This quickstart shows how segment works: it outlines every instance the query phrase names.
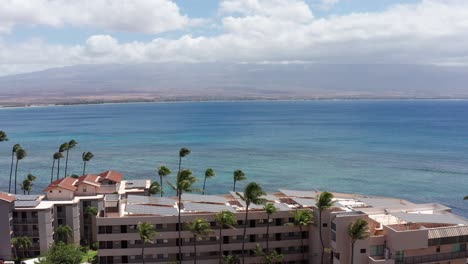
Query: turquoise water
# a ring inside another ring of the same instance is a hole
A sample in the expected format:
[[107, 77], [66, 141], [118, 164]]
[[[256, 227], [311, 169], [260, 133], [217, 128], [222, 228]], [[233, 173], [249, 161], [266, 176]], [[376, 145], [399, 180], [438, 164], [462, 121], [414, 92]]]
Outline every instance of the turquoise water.
[[439, 202], [454, 208], [455, 212], [468, 216], [468, 201], [461, 200], [468, 192], [468, 101], [337, 101], [257, 102], [207, 102], [69, 106], [36, 108], [0, 109], [0, 130], [8, 131], [11, 141], [0, 144], [0, 190], [7, 190], [11, 145], [21, 143], [30, 154], [20, 165], [19, 175], [23, 178], [29, 171], [39, 177], [34, 190], [40, 192], [49, 182], [53, 154], [61, 143], [74, 138], [80, 145], [71, 153], [70, 172], [78, 174], [82, 171], [81, 155], [82, 151], [92, 151], [96, 156], [88, 165], [88, 172], [98, 172], [110, 169], [121, 171], [129, 178], [156, 178], [156, 166], [164, 164], [176, 170], [178, 148], [185, 146], [193, 151], [183, 164], [201, 176], [207, 167], [213, 167], [219, 176], [208, 182], [207, 193], [224, 193], [232, 189], [232, 170], [243, 169], [251, 181], [256, 181], [271, 191], [281, 188], [298, 189], [316, 189], [405, 198], [415, 202]]

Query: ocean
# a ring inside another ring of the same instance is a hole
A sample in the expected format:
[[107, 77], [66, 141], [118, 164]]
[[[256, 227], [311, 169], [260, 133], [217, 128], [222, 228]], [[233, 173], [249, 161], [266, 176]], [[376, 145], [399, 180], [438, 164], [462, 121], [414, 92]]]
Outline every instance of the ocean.
[[[129, 179], [157, 178], [157, 167], [165, 164], [175, 173], [167, 179], [174, 181], [179, 147], [189, 147], [193, 153], [183, 160], [183, 167], [192, 169], [195, 175], [202, 177], [206, 168], [212, 167], [218, 175], [207, 183], [207, 194], [220, 194], [232, 190], [232, 172], [239, 168], [246, 173], [248, 180], [239, 184], [240, 189], [248, 182], [255, 181], [269, 191], [284, 189], [308, 190], [313, 189], [403, 198], [415, 202], [438, 202], [453, 208], [454, 212], [468, 216], [468, 201], [463, 201], [463, 197], [468, 194], [468, 100], [376, 100], [332, 101], [255, 101], [116, 104], [0, 109], [0, 129], [8, 133], [10, 141], [0, 143], [0, 190], [7, 191], [12, 145], [19, 142], [28, 152], [29, 156], [20, 162], [18, 176], [20, 181], [30, 172], [38, 177], [32, 192], [41, 192], [50, 181], [53, 154], [63, 142], [75, 139], [80, 143], [70, 154], [69, 172], [76, 175], [82, 172], [81, 152], [92, 151], [96, 157], [87, 165], [87, 173], [98, 173], [110, 169], [120, 171]], [[173, 194], [166, 188], [168, 195]]]

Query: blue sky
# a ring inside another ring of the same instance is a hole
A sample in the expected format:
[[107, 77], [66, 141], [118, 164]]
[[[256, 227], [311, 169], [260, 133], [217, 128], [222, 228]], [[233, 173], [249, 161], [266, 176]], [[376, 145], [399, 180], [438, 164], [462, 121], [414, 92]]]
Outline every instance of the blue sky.
[[0, 75], [5, 75], [84, 63], [133, 63], [179, 61], [193, 62], [202, 61], [220, 61], [250, 63], [404, 63], [454, 65], [466, 65], [467, 49], [462, 43], [468, 40], [467, 32], [468, 0], [411, 0], [403, 1], [381, 0], [153, 0], [78, 0], [74, 1], [58, 0], [5, 0], [0, 9], [0, 60]]

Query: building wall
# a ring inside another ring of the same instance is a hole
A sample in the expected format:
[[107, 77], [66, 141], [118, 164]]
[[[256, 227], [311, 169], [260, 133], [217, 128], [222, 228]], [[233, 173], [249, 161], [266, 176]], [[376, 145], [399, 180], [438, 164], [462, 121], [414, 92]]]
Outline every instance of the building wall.
[[41, 255], [42, 255], [46, 254], [54, 240], [54, 232], [53, 223], [54, 217], [52, 208], [47, 210], [42, 210], [38, 212], [38, 217], [39, 237], [39, 241], [40, 251]]
[[12, 216], [12, 203], [6, 201], [0, 200], [0, 258], [7, 260], [13, 259], [12, 258], [11, 236], [12, 230], [12, 222], [11, 224]]
[[93, 196], [97, 195], [98, 191], [99, 188], [93, 185], [90, 185], [85, 183], [81, 183], [81, 184], [77, 186], [77, 190], [75, 193], [76, 196]]
[[72, 200], [74, 196], [74, 192], [60, 187], [55, 187], [47, 192], [46, 194], [48, 199], [53, 200]]

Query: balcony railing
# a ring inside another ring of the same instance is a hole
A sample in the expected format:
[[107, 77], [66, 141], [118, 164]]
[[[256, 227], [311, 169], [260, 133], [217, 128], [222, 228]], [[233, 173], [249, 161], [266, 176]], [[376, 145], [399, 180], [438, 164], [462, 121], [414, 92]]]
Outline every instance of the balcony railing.
[[396, 260], [395, 263], [398, 264], [412, 264], [425, 263], [443, 261], [459, 259], [464, 259], [468, 258], [468, 251], [462, 251], [464, 252], [443, 253], [431, 255], [418, 256], [406, 257], [402, 260]]

